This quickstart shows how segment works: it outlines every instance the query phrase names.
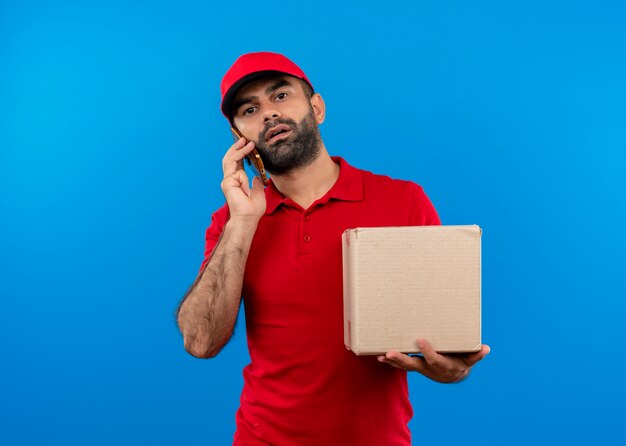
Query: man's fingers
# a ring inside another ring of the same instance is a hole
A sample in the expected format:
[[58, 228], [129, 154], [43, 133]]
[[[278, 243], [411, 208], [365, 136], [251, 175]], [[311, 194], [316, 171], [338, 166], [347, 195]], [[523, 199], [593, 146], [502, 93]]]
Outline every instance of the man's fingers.
[[252, 186], [250, 193], [251, 198], [256, 199], [260, 198], [262, 195], [263, 199], [265, 196], [264, 185], [262, 180], [259, 176], [255, 176], [253, 179]]
[[434, 348], [425, 340], [425, 339], [421, 338], [417, 340], [417, 344], [424, 358], [429, 365], [437, 367], [445, 367], [446, 358], [436, 352]]
[[395, 351], [390, 351], [385, 355], [379, 356], [378, 359], [381, 362], [385, 362], [395, 367], [400, 368], [406, 370], [424, 372], [427, 366], [425, 363], [423, 358], [416, 356], [409, 356], [405, 354]]
[[250, 196], [250, 189], [247, 176], [245, 171], [241, 170], [233, 173], [229, 176], [225, 177], [222, 183], [222, 188], [225, 193], [227, 189], [234, 188], [240, 188], [248, 196]]
[[250, 196], [250, 186], [248, 178], [245, 172], [243, 171], [238, 172], [238, 173], [241, 183], [241, 187], [244, 193], [248, 196]]
[[245, 146], [248, 142], [245, 138], [240, 138], [232, 144], [226, 152], [224, 156], [224, 160], [225, 159], [231, 155]]
[[226, 177], [238, 170], [243, 170], [243, 158], [251, 152], [254, 148], [254, 143], [251, 141], [244, 144], [246, 138], [241, 138], [227, 151], [223, 158], [223, 167], [224, 177]]
[[254, 142], [251, 141], [246, 144], [240, 149], [236, 150], [233, 155], [233, 159], [236, 161], [241, 161], [246, 156], [253, 150], [255, 146]]
[[[236, 167], [236, 164], [242, 160], [248, 154], [252, 151], [255, 145], [253, 141], [249, 141], [242, 145], [238, 144], [233, 145], [226, 153], [223, 159], [223, 165], [225, 169], [228, 167]], [[243, 138], [239, 141], [246, 141]]]
[[472, 353], [468, 355], [464, 362], [469, 366], [471, 367], [472, 366], [481, 360], [488, 354], [490, 353], [490, 348], [487, 344], [483, 344], [478, 352]]
[[383, 355], [377, 357], [378, 361], [386, 363], [394, 367], [409, 371], [416, 371], [429, 378], [439, 382], [457, 382], [465, 378], [470, 372], [471, 366], [486, 356], [490, 352], [490, 347], [486, 345], [482, 345], [480, 351], [468, 355], [464, 354], [457, 354], [460, 356], [453, 356], [454, 354], [438, 354], [431, 345], [421, 337], [417, 342], [423, 356], [410, 356], [397, 351], [390, 351]]
[[408, 370], [408, 368], [404, 365], [399, 362], [398, 362], [393, 359], [387, 358], [386, 355], [383, 355], [378, 357], [379, 362], [382, 362], [392, 366], [399, 369]]
[[384, 356], [379, 356], [378, 358], [379, 362], [382, 362], [397, 368], [403, 369], [405, 368], [399, 365], [399, 364], [392, 360], [388, 359]]

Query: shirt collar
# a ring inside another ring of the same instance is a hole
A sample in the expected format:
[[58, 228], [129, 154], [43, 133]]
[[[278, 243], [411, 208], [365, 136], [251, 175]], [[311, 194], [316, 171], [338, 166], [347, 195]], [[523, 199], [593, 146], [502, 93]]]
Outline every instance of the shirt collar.
[[[316, 202], [320, 203], [324, 203], [331, 199], [336, 199], [346, 201], [359, 201], [363, 199], [363, 183], [361, 171], [350, 165], [342, 157], [331, 157], [334, 162], [339, 165], [340, 169], [339, 177], [335, 183], [327, 193]], [[285, 203], [286, 198], [280, 193], [270, 178], [269, 183], [265, 190], [266, 198], [266, 215], [272, 214], [280, 205]]]

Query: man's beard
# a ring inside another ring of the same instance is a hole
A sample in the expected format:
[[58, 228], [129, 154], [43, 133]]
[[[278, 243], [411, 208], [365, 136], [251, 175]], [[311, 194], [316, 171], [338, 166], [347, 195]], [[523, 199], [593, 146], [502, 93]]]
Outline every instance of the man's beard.
[[[319, 154], [321, 149], [321, 137], [312, 108], [309, 113], [302, 120], [298, 125], [294, 119], [280, 118], [273, 121], [260, 133], [258, 142], [256, 148], [260, 155], [267, 171], [271, 174], [279, 175], [287, 173], [295, 169], [307, 166], [313, 162]], [[266, 144], [265, 139], [268, 131], [278, 124], [285, 124], [289, 126], [292, 133], [286, 138], [278, 141], [270, 147]]]

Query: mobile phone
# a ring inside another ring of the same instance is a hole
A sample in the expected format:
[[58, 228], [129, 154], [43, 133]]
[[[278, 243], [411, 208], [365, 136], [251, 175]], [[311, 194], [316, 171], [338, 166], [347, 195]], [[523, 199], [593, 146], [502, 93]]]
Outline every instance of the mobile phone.
[[[260, 176], [263, 182], [264, 186], [267, 186], [269, 181], [267, 177], [266, 171], [262, 160], [256, 148], [253, 148], [251, 152], [245, 157], [251, 165], [256, 169]], [[235, 126], [231, 126], [231, 131], [236, 140], [244, 137]]]

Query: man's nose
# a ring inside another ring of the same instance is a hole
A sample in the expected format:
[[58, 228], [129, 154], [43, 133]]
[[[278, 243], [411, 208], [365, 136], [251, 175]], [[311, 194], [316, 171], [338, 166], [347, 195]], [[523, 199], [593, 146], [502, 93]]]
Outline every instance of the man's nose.
[[264, 112], [264, 122], [268, 122], [268, 121], [276, 119], [280, 116], [280, 112], [274, 108], [273, 107], [271, 108], [267, 108]]

